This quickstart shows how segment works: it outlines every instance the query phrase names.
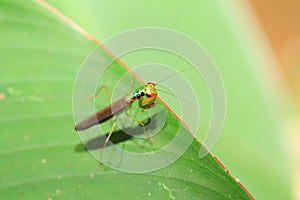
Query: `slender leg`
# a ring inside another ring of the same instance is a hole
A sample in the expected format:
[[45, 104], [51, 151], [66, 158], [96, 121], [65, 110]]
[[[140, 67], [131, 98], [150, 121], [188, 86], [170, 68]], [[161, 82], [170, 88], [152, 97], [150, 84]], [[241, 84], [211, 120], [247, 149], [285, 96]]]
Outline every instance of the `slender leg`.
[[101, 170], [102, 163], [100, 162], [102, 161], [100, 161], [103, 154], [103, 152], [105, 148], [105, 147], [109, 140], [115, 128], [118, 116], [116, 116], [115, 120], [107, 137], [100, 152], [100, 156], [99, 159], [100, 157], [99, 163], [98, 170]]
[[109, 133], [103, 145], [103, 148], [101, 149], [104, 149], [111, 136], [113, 131], [115, 128], [118, 116], [116, 116], [115, 120]]
[[144, 123], [137, 119], [133, 116], [128, 113], [128, 109], [126, 109], [125, 112], [125, 114], [129, 117], [134, 121], [140, 125], [143, 129], [144, 134], [148, 140], [152, 143], [153, 143], [153, 140], [146, 134], [145, 127]]
[[106, 93], [110, 100], [110, 103], [112, 103], [112, 97], [108, 88], [106, 85], [102, 85], [99, 89], [98, 88], [95, 94], [95, 97], [97, 97], [97, 96], [103, 88], [105, 89]]
[[[107, 86], [105, 84], [103, 85], [98, 89], [97, 90], [94, 97], [97, 97], [99, 93], [100, 93], [103, 88], [104, 88], [106, 93], [110, 100], [111, 105], [112, 103], [112, 96]], [[129, 94], [132, 88], [133, 84], [133, 79], [131, 79], [127, 94]]]

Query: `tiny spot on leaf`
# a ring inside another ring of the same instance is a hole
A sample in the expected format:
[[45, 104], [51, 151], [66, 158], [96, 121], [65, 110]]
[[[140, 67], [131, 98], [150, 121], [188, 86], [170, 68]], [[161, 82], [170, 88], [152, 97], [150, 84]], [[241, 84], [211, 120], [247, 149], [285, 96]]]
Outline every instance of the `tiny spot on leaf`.
[[92, 172], [90, 175], [91, 180], [93, 177], [94, 179], [94, 174]]
[[29, 136], [28, 135], [24, 135], [24, 137], [23, 137], [25, 141], [28, 141], [29, 140]]
[[5, 98], [6, 97], [4, 93], [0, 93], [0, 99], [2, 102]]

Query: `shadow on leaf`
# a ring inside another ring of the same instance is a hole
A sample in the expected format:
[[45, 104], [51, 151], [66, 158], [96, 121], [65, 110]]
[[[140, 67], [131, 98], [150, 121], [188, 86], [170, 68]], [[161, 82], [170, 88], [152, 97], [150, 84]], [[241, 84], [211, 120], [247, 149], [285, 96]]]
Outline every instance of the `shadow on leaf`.
[[[124, 129], [126, 131], [120, 130], [114, 131], [111, 136], [109, 140], [111, 142], [106, 144], [106, 147], [123, 142], [124, 142], [131, 139], [132, 137], [143, 134], [143, 132], [139, 132], [140, 128], [141, 127], [137, 126], [133, 128], [128, 127]], [[107, 134], [99, 136], [96, 137], [88, 141], [84, 144], [82, 143], [78, 144], [75, 148], [75, 152], [84, 152], [89, 150], [93, 150], [103, 148], [105, 141], [108, 136], [108, 132]], [[156, 128], [157, 120], [156, 114], [154, 114], [151, 119], [149, 118], [143, 121], [144, 122], [146, 121], [145, 125], [151, 124], [150, 128], [147, 128], [146, 131], [148, 134], [152, 130]], [[126, 133], [131, 133], [131, 135], [130, 135]]]

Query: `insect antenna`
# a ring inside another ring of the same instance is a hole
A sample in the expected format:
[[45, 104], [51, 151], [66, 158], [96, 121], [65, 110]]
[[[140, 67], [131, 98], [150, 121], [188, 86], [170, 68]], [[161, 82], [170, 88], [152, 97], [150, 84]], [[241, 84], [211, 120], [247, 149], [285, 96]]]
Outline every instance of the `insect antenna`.
[[185, 102], [185, 103], [189, 103], [188, 102], [186, 99], [176, 96], [172, 93], [165, 90], [159, 89], [157, 88], [156, 90], [165, 94], [169, 95], [173, 97], [181, 100]]
[[175, 97], [176, 96], [172, 93], [165, 90], [160, 89], [156, 88], [157, 91], [162, 92], [171, 96]]
[[189, 66], [191, 67], [188, 67], [184, 69], [169, 76], [168, 76], [161, 80], [155, 83], [157, 85], [162, 82], [174, 77], [180, 74], [185, 71], [190, 69], [194, 67], [193, 66]]

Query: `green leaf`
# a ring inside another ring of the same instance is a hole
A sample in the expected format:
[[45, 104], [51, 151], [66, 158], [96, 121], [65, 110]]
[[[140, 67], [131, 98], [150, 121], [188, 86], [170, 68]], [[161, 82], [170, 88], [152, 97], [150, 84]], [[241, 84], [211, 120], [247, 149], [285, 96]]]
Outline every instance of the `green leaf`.
[[[168, 1], [154, 0], [150, 1], [130, 0], [97, 1], [93, 0], [75, 1], [46, 0], [87, 30], [94, 36], [102, 41], [128, 29], [146, 27], [160, 27], [173, 29], [191, 37], [205, 48], [216, 64], [222, 76], [227, 95], [226, 121], [222, 134], [213, 150], [213, 152], [247, 188], [257, 199], [285, 199], [292, 198], [291, 190], [293, 175], [290, 171], [290, 157], [285, 147], [286, 131], [285, 122], [287, 115], [285, 108], [290, 105], [282, 96], [277, 86], [281, 83], [274, 76], [273, 69], [276, 69], [276, 60], [274, 65], [272, 50], [265, 35], [264, 30], [247, 1], [203, 1], [193, 0], [188, 2], [184, 1]], [[169, 66], [176, 66], [182, 64], [166, 56], [152, 56], [150, 52], [143, 52], [136, 54], [129, 59], [121, 59], [131, 66], [136, 66], [146, 61], [151, 62], [166, 61]], [[210, 112], [209, 103], [211, 99], [204, 99], [207, 95], [201, 87], [198, 97], [201, 110], [201, 117], [202, 123], [197, 136], [201, 139], [209, 123], [210, 116], [205, 114]]]
[[[34, 2], [6, 0], [0, 2], [0, 24], [1, 28], [0, 49], [1, 70], [0, 91], [1, 95], [0, 106], [0, 167], [0, 199], [15, 199], [19, 197], [26, 199], [57, 199], [85, 199], [89, 198], [118, 199], [250, 199], [248, 195], [235, 179], [210, 154], [202, 160], [198, 156], [198, 152], [201, 146], [199, 142], [195, 140], [186, 152], [177, 160], [168, 167], [149, 173], [136, 174], [120, 172], [103, 166], [102, 170], [98, 170], [98, 161], [87, 152], [78, 150], [81, 142], [73, 128], [72, 103], [71, 99], [76, 73], [87, 54], [95, 47], [95, 43], [89, 40], [56, 15]], [[180, 123], [168, 112], [168, 125], [158, 136], [154, 145], [162, 145], [164, 140], [169, 140], [178, 128]], [[114, 64], [120, 69], [114, 76], [122, 76], [126, 71], [119, 63]], [[131, 140], [122, 143], [127, 144], [129, 148], [134, 147]], [[186, 137], [192, 137], [187, 130]]]

